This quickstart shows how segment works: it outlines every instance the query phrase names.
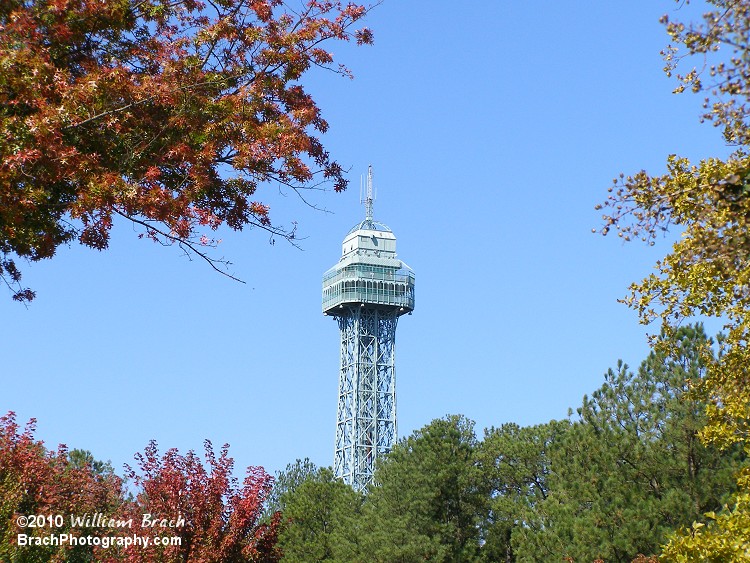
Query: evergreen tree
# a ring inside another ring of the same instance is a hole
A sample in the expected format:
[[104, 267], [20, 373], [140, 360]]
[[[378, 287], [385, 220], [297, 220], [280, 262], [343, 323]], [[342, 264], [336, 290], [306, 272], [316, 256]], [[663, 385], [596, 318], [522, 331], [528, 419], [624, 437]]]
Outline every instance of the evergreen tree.
[[[340, 562], [357, 560], [358, 546], [356, 527], [362, 507], [362, 496], [347, 485], [335, 478], [330, 468], [320, 468], [310, 471], [301, 482], [296, 483], [281, 494], [279, 500], [282, 507], [285, 523], [279, 538], [279, 546], [283, 554], [282, 561], [293, 563], [307, 563], [323, 561]], [[290, 478], [299, 477], [301, 470], [305, 471], [313, 467], [307, 459], [303, 463], [298, 460], [297, 464], [289, 467], [286, 476]]]
[[[707, 400], [707, 424], [701, 431], [702, 440], [731, 449], [738, 444], [750, 453], [750, 346], [750, 186], [750, 3], [741, 1], [709, 0], [700, 4], [706, 11], [699, 21], [679, 21], [684, 12], [679, 12], [673, 21], [668, 14], [662, 17], [671, 41], [663, 51], [666, 75], [678, 78], [677, 92], [699, 93], [703, 101], [701, 120], [711, 123], [724, 134], [718, 155], [696, 161], [673, 154], [668, 157], [665, 174], [651, 175], [644, 171], [616, 178], [606, 201], [598, 207], [605, 209], [602, 235], [614, 229], [625, 240], [641, 239], [653, 246], [663, 232], [673, 227], [679, 230], [680, 238], [643, 281], [632, 284], [625, 302], [637, 311], [643, 324], [659, 319], [665, 332], [671, 332], [688, 318], [698, 315], [722, 319], [726, 332], [719, 354], [701, 386]], [[750, 552], [750, 466], [736, 476], [737, 491], [728, 508], [708, 527], [699, 522], [674, 538], [664, 551], [666, 561], [746, 561]], [[726, 145], [735, 148], [729, 156], [724, 156]]]
[[519, 561], [544, 561], [568, 556], [577, 561], [589, 561], [600, 558], [606, 561], [628, 563], [640, 553], [655, 554], [673, 530], [697, 520], [704, 520], [704, 513], [720, 508], [740, 462], [738, 452], [721, 453], [714, 448], [702, 445], [696, 435], [705, 422], [704, 407], [688, 390], [705, 376], [704, 354], [711, 344], [699, 325], [681, 328], [675, 333], [672, 346], [650, 354], [635, 374], [622, 362], [606, 373], [604, 385], [584, 400], [578, 418], [550, 450], [549, 494], [539, 506], [540, 527], [527, 529], [518, 542]]
[[549, 495], [548, 477], [550, 468], [548, 451], [552, 444], [568, 426], [567, 422], [552, 421], [547, 424], [525, 427], [510, 423], [487, 430], [481, 448], [481, 468], [489, 483], [490, 509], [483, 526], [482, 560], [509, 563], [515, 561], [515, 553], [512, 544], [512, 535], [522, 528], [536, 527], [538, 518], [536, 512], [540, 503]]
[[296, 489], [309, 478], [319, 471], [318, 467], [306, 457], [304, 460], [298, 459], [293, 463], [287, 464], [286, 468], [282, 471], [278, 471], [275, 476], [272, 490], [266, 502], [263, 519], [268, 521], [278, 512], [283, 512], [285, 508], [283, 500], [289, 498]]
[[480, 526], [487, 506], [487, 487], [478, 460], [478, 443], [473, 429], [474, 423], [460, 415], [436, 420], [396, 445], [384, 462], [377, 469], [365, 504], [366, 530], [363, 546], [367, 554], [366, 560], [393, 563], [402, 563], [422, 561], [461, 562], [475, 561], [479, 558]]

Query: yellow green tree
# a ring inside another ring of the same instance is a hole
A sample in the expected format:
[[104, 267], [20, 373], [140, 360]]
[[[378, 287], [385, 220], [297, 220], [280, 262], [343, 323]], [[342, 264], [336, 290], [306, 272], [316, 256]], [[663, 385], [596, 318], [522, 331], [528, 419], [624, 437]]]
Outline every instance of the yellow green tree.
[[[708, 422], [700, 435], [705, 442], [724, 448], [738, 444], [750, 453], [750, 230], [750, 27], [750, 3], [744, 1], [708, 0], [708, 11], [696, 22], [671, 21], [666, 15], [662, 18], [672, 42], [663, 52], [666, 73], [679, 81], [674, 93], [693, 92], [704, 97], [701, 120], [721, 129], [725, 143], [734, 150], [728, 157], [713, 157], [694, 162], [675, 154], [668, 157], [666, 174], [653, 176], [644, 171], [615, 179], [608, 198], [600, 207], [604, 209], [603, 235], [613, 230], [626, 240], [639, 239], [653, 245], [660, 234], [674, 227], [681, 236], [664, 259], [656, 263], [655, 272], [631, 287], [626, 303], [637, 311], [645, 324], [659, 319], [667, 336], [684, 320], [692, 316], [714, 317], [724, 320], [726, 336], [719, 344], [719, 353], [714, 360], [706, 353], [710, 373], [695, 390], [707, 403]], [[731, 502], [706, 525], [697, 524], [673, 537], [664, 549], [663, 558], [669, 561], [746, 561], [750, 556], [750, 468], [738, 473], [738, 490]]]

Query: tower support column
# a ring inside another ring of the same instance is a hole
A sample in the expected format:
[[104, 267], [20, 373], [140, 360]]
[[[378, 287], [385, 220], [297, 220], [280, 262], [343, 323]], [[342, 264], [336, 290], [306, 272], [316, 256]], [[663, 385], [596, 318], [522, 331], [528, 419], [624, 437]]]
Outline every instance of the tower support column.
[[399, 311], [371, 307], [361, 304], [345, 306], [344, 310], [336, 311], [341, 337], [341, 357], [334, 464], [334, 474], [356, 488], [361, 490], [371, 480], [377, 459], [390, 451], [397, 437], [396, 416], [395, 369], [395, 334]]

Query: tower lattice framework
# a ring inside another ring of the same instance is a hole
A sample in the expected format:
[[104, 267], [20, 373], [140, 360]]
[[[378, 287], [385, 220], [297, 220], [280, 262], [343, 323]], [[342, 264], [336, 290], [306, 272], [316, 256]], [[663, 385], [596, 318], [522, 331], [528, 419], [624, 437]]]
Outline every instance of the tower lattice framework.
[[334, 475], [358, 489], [364, 488], [371, 480], [377, 459], [391, 450], [397, 437], [395, 358], [395, 335], [399, 316], [412, 312], [414, 305], [414, 274], [408, 266], [397, 258], [395, 250], [396, 238], [388, 227], [373, 220], [372, 168], [368, 173], [366, 199], [366, 219], [351, 229], [344, 240], [342, 256], [338, 264], [323, 275], [323, 313], [337, 319], [340, 332], [340, 365], [334, 463]]

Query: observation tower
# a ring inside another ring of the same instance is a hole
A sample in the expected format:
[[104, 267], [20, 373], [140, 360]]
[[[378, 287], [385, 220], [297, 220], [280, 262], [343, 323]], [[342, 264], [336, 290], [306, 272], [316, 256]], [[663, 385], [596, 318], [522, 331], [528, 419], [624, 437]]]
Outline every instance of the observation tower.
[[369, 166], [365, 197], [366, 218], [351, 229], [343, 241], [342, 256], [338, 263], [323, 275], [323, 314], [336, 318], [340, 332], [340, 363], [334, 463], [334, 475], [360, 491], [371, 481], [377, 458], [391, 451], [397, 437], [395, 370], [395, 335], [398, 318], [414, 310], [415, 273], [396, 256], [396, 238], [390, 228], [373, 220], [373, 200], [372, 167]]

